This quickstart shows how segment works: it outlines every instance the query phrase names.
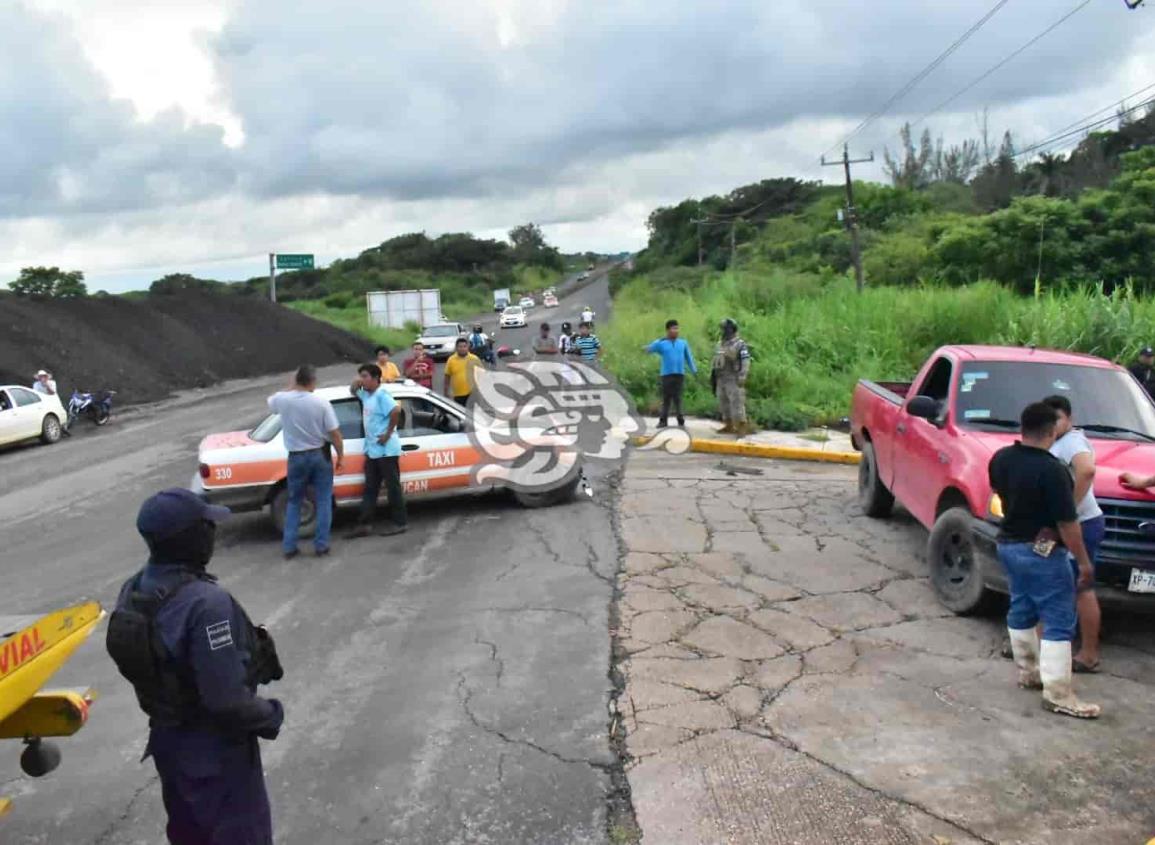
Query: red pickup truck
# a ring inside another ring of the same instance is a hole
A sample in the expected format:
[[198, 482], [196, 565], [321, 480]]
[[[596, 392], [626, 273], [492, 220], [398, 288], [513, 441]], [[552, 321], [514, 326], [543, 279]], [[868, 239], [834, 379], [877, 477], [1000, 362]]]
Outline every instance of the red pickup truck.
[[1127, 370], [1097, 357], [1031, 348], [948, 346], [935, 351], [912, 383], [859, 382], [853, 396], [851, 421], [853, 446], [862, 452], [858, 489], [861, 506], [869, 517], [888, 517], [896, 500], [930, 531], [928, 550], [929, 575], [941, 603], [959, 615], [979, 612], [991, 604], [992, 592], [1006, 593], [1006, 578], [994, 552], [1002, 506], [988, 484], [988, 464], [996, 450], [1016, 440], [1022, 407], [1050, 395], [1066, 395], [1071, 401], [1075, 423], [1088, 437], [1096, 452], [1095, 494], [1106, 517], [1106, 536], [1099, 555], [1097, 593], [1107, 601], [1155, 610], [1155, 495], [1127, 490], [1119, 482], [1121, 472], [1155, 475], [1155, 404]]

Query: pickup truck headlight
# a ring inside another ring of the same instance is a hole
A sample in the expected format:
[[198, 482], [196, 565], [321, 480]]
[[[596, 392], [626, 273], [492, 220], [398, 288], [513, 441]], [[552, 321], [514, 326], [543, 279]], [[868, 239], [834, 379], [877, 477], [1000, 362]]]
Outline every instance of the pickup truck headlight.
[[1004, 518], [1003, 504], [999, 494], [992, 494], [989, 503], [988, 509], [991, 516], [1000, 519]]

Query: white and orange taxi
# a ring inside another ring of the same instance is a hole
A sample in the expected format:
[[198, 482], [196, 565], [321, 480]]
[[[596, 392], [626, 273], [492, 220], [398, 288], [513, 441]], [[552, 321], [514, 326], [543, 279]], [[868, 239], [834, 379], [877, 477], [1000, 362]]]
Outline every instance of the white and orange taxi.
[[[475, 470], [486, 457], [467, 434], [473, 424], [466, 409], [411, 381], [382, 384], [403, 409], [398, 431], [403, 449], [400, 463], [402, 482], [407, 498], [416, 500], [446, 496], [486, 494], [500, 488], [500, 481], [475, 481]], [[198, 473], [192, 478], [191, 489], [213, 503], [224, 505], [237, 512], [268, 510], [278, 530], [283, 530], [287, 497], [287, 451], [284, 445], [279, 414], [271, 414], [252, 430], [211, 434], [200, 442]], [[333, 403], [344, 442], [345, 460], [334, 480], [334, 503], [337, 507], [359, 505], [364, 485], [364, 439], [361, 404], [346, 386], [317, 388], [316, 395]], [[539, 508], [571, 499], [582, 479], [580, 465], [571, 455], [572, 471], [561, 484], [544, 491], [511, 490], [521, 505]], [[312, 531], [315, 514], [312, 501], [307, 497], [302, 509], [301, 528], [303, 537]]]

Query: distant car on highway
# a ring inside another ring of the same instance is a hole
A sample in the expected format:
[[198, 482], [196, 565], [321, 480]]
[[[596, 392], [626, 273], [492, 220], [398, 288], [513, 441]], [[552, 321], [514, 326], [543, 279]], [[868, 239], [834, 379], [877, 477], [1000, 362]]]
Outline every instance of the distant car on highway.
[[536, 304], [535, 300], [529, 296], [523, 296], [520, 300], [518, 304], [522, 309], [528, 310], [534, 308]]
[[[406, 497], [419, 500], [448, 496], [484, 494], [500, 489], [497, 481], [476, 483], [472, 472], [486, 457], [471, 441], [465, 429], [473, 424], [466, 409], [411, 381], [383, 384], [402, 409], [398, 432], [402, 445], [401, 478]], [[189, 487], [212, 503], [224, 505], [235, 511], [258, 511], [267, 508], [278, 531], [283, 530], [287, 500], [287, 454], [279, 414], [271, 414], [252, 430], [209, 434], [198, 446], [198, 471]], [[315, 395], [332, 403], [344, 441], [345, 462], [334, 480], [334, 504], [339, 507], [360, 505], [364, 482], [364, 436], [362, 410], [359, 400], [351, 395], [347, 386], [317, 388]], [[573, 496], [581, 480], [580, 462], [571, 452], [561, 452], [557, 460], [570, 462], [572, 469], [558, 485], [543, 491], [512, 491], [518, 502], [527, 507], [543, 507], [567, 501]], [[315, 505], [310, 491], [302, 508], [302, 534], [312, 533], [315, 520]]]
[[444, 322], [427, 326], [422, 329], [417, 341], [423, 344], [427, 353], [436, 360], [445, 360], [453, 353], [456, 339], [464, 335], [464, 327], [457, 323]]
[[587, 271], [591, 272], [595, 270], [595, 265], [591, 263], [587, 267]]
[[523, 327], [527, 325], [526, 315], [524, 309], [520, 306], [510, 306], [502, 312], [500, 319], [500, 328]]
[[546, 294], [543, 299], [543, 307], [550, 308], [558, 307], [559, 303], [558, 298], [552, 294]]
[[578, 275], [577, 279], [580, 281], [588, 279], [590, 274], [586, 271], [583, 271]]
[[24, 386], [0, 386], [0, 445], [12, 444], [39, 438], [44, 444], [56, 443], [61, 437], [67, 415], [57, 395], [42, 394]]

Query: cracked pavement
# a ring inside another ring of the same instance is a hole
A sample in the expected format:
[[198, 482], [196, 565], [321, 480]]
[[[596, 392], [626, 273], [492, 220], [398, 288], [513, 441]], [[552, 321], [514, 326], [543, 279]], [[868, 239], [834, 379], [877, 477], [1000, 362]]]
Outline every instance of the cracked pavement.
[[1004, 630], [1002, 618], [958, 618], [939, 606], [924, 574], [925, 530], [902, 512], [886, 522], [866, 519], [856, 506], [854, 469], [827, 465], [731, 460], [764, 473], [733, 476], [719, 469], [716, 456], [634, 453], [620, 486], [618, 524], [623, 552], [614, 658], [626, 684], [615, 704], [624, 724], [628, 779], [643, 842], [680, 843], [1137, 843], [1155, 834], [1155, 787], [1149, 773], [1155, 742], [1155, 626], [1150, 620], [1109, 618], [1104, 650], [1105, 675], [1077, 677], [1077, 689], [1106, 708], [1103, 720], [1088, 724], [1042, 712], [1037, 694], [1016, 688], [1013, 665], [999, 655]]
[[[278, 843], [437, 845], [491, 843], [604, 844], [616, 759], [609, 746], [609, 614], [619, 553], [612, 530], [611, 479], [592, 470], [597, 497], [556, 508], [529, 511], [500, 496], [412, 505], [410, 532], [395, 538], [341, 539], [353, 514], [339, 515], [331, 558], [282, 561], [275, 533], [263, 514], [239, 515], [221, 526], [211, 570], [275, 634], [287, 677], [268, 690], [285, 703], [286, 723], [279, 739], [262, 745]], [[225, 395], [142, 410], [94, 433], [45, 448], [7, 450], [0, 485], [0, 544], [5, 571], [0, 613], [32, 613], [90, 595], [109, 607], [120, 583], [145, 561], [145, 549], [134, 528], [138, 503], [154, 490], [186, 483], [195, 469], [195, 444], [206, 431], [239, 429], [264, 417], [264, 397], [286, 379], [254, 380]], [[0, 780], [15, 806], [0, 828], [4, 845], [40, 843], [155, 843], [164, 839], [160, 789], [152, 762], [140, 762], [147, 731], [145, 718], [106, 653], [100, 628], [51, 682], [59, 686], [91, 685], [100, 693], [84, 731], [60, 743], [64, 762], [51, 776], [35, 781], [19, 774], [19, 744], [0, 742]], [[323, 382], [346, 382], [349, 368], [324, 368]], [[82, 477], [74, 472], [77, 460], [89, 468]]]

